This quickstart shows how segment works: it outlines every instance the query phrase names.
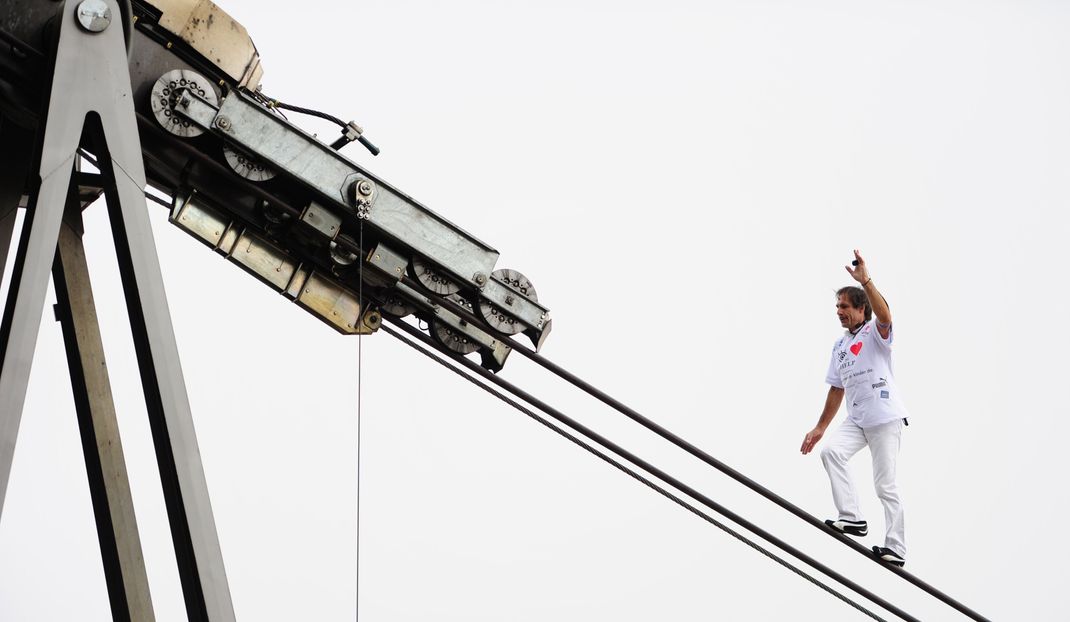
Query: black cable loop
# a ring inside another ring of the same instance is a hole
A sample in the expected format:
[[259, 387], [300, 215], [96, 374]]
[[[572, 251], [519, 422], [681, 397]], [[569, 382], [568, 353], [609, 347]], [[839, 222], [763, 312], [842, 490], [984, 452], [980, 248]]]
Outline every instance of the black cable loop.
[[770, 559], [871, 618], [883, 622], [887, 621], [865, 607], [827, 585], [734, 530], [730, 527], [705, 513], [682, 498], [676, 495], [590, 444], [553, 423], [505, 395], [450, 364], [441, 356], [421, 347], [388, 327], [383, 327], [386, 332], [405, 344], [509, 405], [636, 480], [706, 521]]
[[338, 125], [345, 130], [349, 125], [337, 117], [327, 113], [311, 109], [288, 104], [272, 98], [264, 96], [269, 106], [274, 108], [278, 108], [327, 120]]
[[883, 562], [863, 546], [831, 530], [819, 519], [687, 441], [660, 425], [520, 343], [512, 339], [505, 339], [513, 349], [555, 375], [580, 389], [706, 463], [808, 523], [879, 565], [977, 622], [990, 622], [988, 619], [902, 568]]
[[[568, 427], [689, 496], [756, 535], [899, 617], [910, 622], [920, 622], [920, 620], [852, 580], [824, 564], [705, 495], [560, 412], [542, 401], [465, 358], [456, 357], [457, 363], [553, 418]], [[436, 349], [429, 337], [402, 320], [383, 316], [387, 320], [430, 349]], [[392, 336], [399, 337], [397, 332], [384, 325], [380, 328]]]

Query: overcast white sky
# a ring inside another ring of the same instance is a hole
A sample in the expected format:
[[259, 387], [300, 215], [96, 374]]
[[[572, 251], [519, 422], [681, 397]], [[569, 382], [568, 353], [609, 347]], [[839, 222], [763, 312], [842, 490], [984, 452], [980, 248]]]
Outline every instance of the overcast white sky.
[[[309, 1], [284, 5], [232, 0], [221, 5], [249, 29], [265, 61], [264, 89], [271, 96], [359, 121], [384, 152], [375, 160], [355, 146], [346, 150], [357, 161], [501, 251], [501, 263], [528, 274], [555, 318], [545, 354], [820, 517], [834, 512], [817, 455], [799, 456], [798, 445], [821, 411], [828, 348], [840, 332], [832, 304], [852, 248], [860, 248], [895, 314], [898, 377], [911, 412], [898, 471], [907, 509], [908, 569], [995, 620], [1053, 620], [1064, 616], [1067, 542], [1054, 527], [1069, 512], [1066, 334], [1059, 320], [1067, 304], [1066, 207], [1070, 201], [1070, 6], [1056, 2], [635, 2]], [[856, 620], [859, 614], [383, 335], [364, 339], [359, 612], [362, 620]], [[238, 620], [351, 620], [356, 606], [357, 339], [341, 337], [166, 222], [166, 209], [150, 208]], [[46, 309], [0, 534], [0, 620], [110, 620], [59, 329]], [[514, 357], [502, 373], [925, 620], [958, 620], [952, 611], [595, 403]], [[86, 237], [158, 621], [185, 619], [103, 205], [90, 209]], [[869, 483], [868, 453], [853, 464], [868, 517], [881, 533], [882, 515]], [[300, 119], [330, 141], [334, 129]]]

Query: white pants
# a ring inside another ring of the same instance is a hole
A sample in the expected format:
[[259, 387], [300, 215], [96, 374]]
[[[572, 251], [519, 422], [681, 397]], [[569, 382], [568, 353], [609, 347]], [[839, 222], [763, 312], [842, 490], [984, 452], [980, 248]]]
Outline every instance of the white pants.
[[848, 420], [838, 427], [820, 453], [822, 461], [829, 475], [834, 502], [841, 520], [863, 521], [853, 483], [847, 470], [847, 462], [867, 444], [870, 448], [875, 490], [884, 507], [886, 532], [884, 545], [905, 559], [904, 513], [896, 485], [896, 462], [900, 447], [903, 420], [898, 420], [875, 427], [863, 429]]

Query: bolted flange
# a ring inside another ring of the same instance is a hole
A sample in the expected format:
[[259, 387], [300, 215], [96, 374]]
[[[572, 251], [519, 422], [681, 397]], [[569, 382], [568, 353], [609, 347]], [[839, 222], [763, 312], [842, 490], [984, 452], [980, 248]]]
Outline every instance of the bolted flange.
[[374, 201], [375, 189], [374, 185], [370, 180], [357, 178], [348, 184], [347, 194], [349, 202], [354, 209], [358, 218], [363, 219], [369, 218], [372, 205]]

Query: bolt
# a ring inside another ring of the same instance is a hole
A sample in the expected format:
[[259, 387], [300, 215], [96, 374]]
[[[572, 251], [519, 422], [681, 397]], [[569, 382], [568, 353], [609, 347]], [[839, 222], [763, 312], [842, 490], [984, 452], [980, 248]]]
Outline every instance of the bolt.
[[77, 18], [79, 23], [82, 28], [89, 32], [96, 33], [103, 32], [109, 25], [111, 21], [111, 11], [107, 4], [102, 0], [84, 0], [79, 5], [77, 9]]
[[361, 180], [358, 185], [358, 189], [359, 193], [365, 196], [370, 196], [373, 191], [373, 187], [371, 183], [366, 180]]
[[219, 129], [226, 131], [231, 127], [231, 122], [227, 117], [223, 116], [219, 116], [216, 120], [216, 124]]
[[515, 301], [515, 299], [512, 295], [508, 295], [505, 300], [506, 305], [513, 305]]
[[485, 274], [479, 272], [474, 275], [474, 280], [477, 285], [483, 286], [487, 282], [487, 278]]

